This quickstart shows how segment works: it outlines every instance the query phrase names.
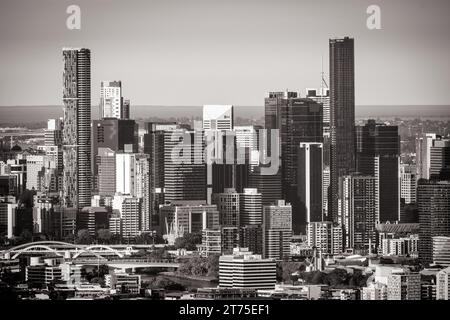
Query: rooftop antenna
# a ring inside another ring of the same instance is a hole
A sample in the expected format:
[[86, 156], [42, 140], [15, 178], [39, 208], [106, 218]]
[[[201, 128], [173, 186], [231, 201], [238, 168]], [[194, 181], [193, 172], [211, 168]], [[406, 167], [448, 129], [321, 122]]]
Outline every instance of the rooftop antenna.
[[324, 76], [323, 65], [323, 55], [322, 53], [321, 62], [321, 95], [323, 95], [323, 92], [324, 86], [323, 86], [324, 84], [327, 89], [329, 88]]

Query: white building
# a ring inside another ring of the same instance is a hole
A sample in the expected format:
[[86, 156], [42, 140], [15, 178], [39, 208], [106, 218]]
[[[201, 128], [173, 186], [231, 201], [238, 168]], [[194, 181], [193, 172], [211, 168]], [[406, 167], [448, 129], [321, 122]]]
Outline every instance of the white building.
[[388, 290], [388, 300], [420, 300], [421, 296], [421, 279], [419, 273], [414, 273], [405, 271], [401, 273], [394, 273], [388, 276], [388, 282], [387, 286]]
[[116, 118], [120, 119], [123, 118], [122, 113], [122, 102], [123, 104], [122, 92], [121, 81], [101, 81], [100, 104], [100, 112], [102, 118]]
[[434, 236], [436, 237], [432, 237], [432, 255], [433, 263], [436, 264], [444, 266], [450, 266], [450, 237], [446, 236]]
[[264, 259], [259, 255], [255, 255], [253, 254], [245, 248], [235, 248], [232, 255], [225, 255], [220, 257], [219, 262], [219, 287], [222, 288], [249, 289], [253, 289], [257, 290], [264, 289], [270, 290], [275, 288], [276, 280], [276, 263], [274, 259]]
[[401, 172], [400, 174], [401, 186], [401, 198], [405, 200], [405, 204], [414, 203], [416, 202], [416, 193], [417, 185], [416, 170], [416, 166], [407, 164], [401, 164], [400, 168]]
[[438, 272], [436, 276], [436, 299], [439, 300], [449, 300], [450, 284], [450, 267], [448, 267]]
[[120, 222], [120, 233], [123, 238], [131, 238], [135, 237], [139, 235], [141, 230], [141, 213], [142, 199], [138, 198], [128, 195], [118, 195], [120, 194], [114, 196], [112, 204], [112, 209], [119, 213], [120, 221], [114, 221], [115, 234], [118, 228], [117, 223]]
[[203, 105], [203, 130], [233, 130], [234, 120], [234, 114], [232, 105]]
[[323, 254], [331, 254], [333, 255], [342, 253], [343, 249], [343, 231], [342, 226], [338, 225], [334, 225], [333, 222], [327, 221], [322, 222], [312, 222], [307, 225], [307, 243], [309, 247], [316, 247], [319, 252]]
[[367, 287], [363, 287], [361, 298], [363, 300], [387, 300], [387, 285], [383, 284], [384, 283], [370, 282]]

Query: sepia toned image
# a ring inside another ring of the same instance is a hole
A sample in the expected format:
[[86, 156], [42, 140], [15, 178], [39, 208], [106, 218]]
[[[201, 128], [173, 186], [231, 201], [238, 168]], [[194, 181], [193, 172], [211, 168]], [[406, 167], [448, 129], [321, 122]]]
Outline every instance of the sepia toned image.
[[450, 33], [450, 3], [446, 0], [129, 0], [0, 0], [0, 277], [0, 300], [43, 301], [95, 300], [117, 305], [119, 300], [139, 300], [146, 306], [164, 303], [163, 311], [178, 317], [193, 316], [200, 318], [261, 316], [281, 317], [284, 302], [295, 310], [316, 301], [367, 300], [448, 300], [450, 287]]

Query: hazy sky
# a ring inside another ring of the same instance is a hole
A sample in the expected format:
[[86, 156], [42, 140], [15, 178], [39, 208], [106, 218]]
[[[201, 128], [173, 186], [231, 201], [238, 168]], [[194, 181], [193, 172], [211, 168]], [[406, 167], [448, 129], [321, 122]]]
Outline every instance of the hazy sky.
[[[213, 104], [262, 105], [267, 91], [290, 89], [296, 91], [320, 85], [321, 56], [328, 75], [328, 38], [348, 35], [355, 38], [356, 81], [356, 103], [360, 105], [431, 104], [450, 104], [450, 0], [244, 0], [42, 0], [0, 0], [0, 105], [62, 105], [62, 46], [90, 47], [92, 56], [92, 105], [98, 104], [101, 80], [123, 80], [123, 93], [134, 105], [194, 105]], [[370, 30], [366, 28], [367, 8], [371, 3], [381, 6], [382, 30]], [[81, 30], [67, 30], [66, 25], [66, 7], [74, 3], [81, 7]]]

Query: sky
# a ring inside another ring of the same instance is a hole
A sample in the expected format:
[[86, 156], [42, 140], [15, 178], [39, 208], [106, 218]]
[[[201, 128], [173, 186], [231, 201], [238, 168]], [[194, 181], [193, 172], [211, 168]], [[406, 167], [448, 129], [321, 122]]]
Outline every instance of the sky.
[[[62, 47], [86, 47], [91, 49], [92, 105], [98, 105], [101, 80], [122, 80], [123, 94], [134, 105], [155, 105], [188, 106], [209, 104], [262, 105], [267, 92], [287, 89], [304, 93], [306, 88], [320, 86], [322, 63], [324, 71], [328, 74], [328, 39], [349, 36], [355, 38], [355, 84], [357, 105], [450, 105], [450, 0], [190, 0], [0, 0], [0, 106], [23, 105], [62, 105]], [[66, 8], [74, 3], [81, 8], [81, 30], [69, 30], [66, 26]], [[381, 30], [369, 30], [366, 25], [368, 5], [377, 4], [381, 10]]]

